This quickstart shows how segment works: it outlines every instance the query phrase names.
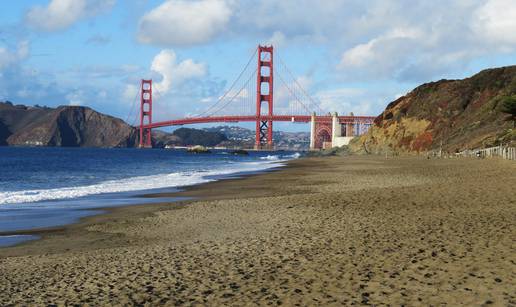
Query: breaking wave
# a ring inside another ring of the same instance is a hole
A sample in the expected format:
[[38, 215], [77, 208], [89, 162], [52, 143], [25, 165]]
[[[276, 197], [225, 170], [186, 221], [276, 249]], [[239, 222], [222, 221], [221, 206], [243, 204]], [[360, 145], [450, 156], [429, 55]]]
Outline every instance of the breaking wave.
[[206, 171], [178, 172], [166, 174], [133, 177], [116, 180], [110, 180], [90, 185], [59, 188], [0, 192], [0, 205], [5, 204], [25, 203], [43, 201], [68, 199], [106, 193], [128, 192], [164, 188], [182, 187], [199, 184], [215, 180], [213, 176], [221, 176], [244, 172], [255, 172], [281, 166], [280, 160], [268, 162], [244, 162], [224, 165], [226, 167], [215, 170]]

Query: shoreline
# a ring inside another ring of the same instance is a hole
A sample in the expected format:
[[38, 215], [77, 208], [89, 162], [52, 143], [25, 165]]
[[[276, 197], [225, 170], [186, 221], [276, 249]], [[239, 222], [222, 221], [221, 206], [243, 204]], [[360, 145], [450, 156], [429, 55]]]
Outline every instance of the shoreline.
[[[4, 246], [0, 246], [0, 259], [6, 255], [11, 256], [21, 255], [32, 250], [30, 245], [37, 244], [47, 245], [43, 241], [54, 235], [66, 236], [71, 235], [79, 236], [82, 231], [89, 225], [99, 223], [104, 223], [116, 220], [118, 216], [134, 215], [133, 218], [156, 212], [162, 210], [179, 209], [199, 201], [229, 199], [227, 194], [223, 194], [216, 192], [211, 194], [210, 189], [217, 189], [229, 185], [233, 182], [238, 182], [256, 176], [260, 176], [288, 169], [293, 161], [298, 161], [305, 158], [299, 158], [285, 161], [280, 161], [283, 165], [277, 166], [262, 170], [249, 172], [239, 172], [222, 177], [216, 180], [182, 187], [178, 188], [174, 187], [178, 191], [170, 192], [136, 194], [134, 198], [151, 198], [158, 199], [162, 198], [163, 202], [159, 201], [155, 201], [147, 203], [136, 203], [127, 205], [77, 209], [81, 211], [99, 211], [96, 213], [83, 217], [78, 218], [75, 222], [64, 225], [13, 231], [4, 232], [0, 232], [0, 236], [36, 236], [39, 238], [26, 240], [12, 245]], [[11, 253], [10, 250], [22, 248], [22, 252], [17, 252]], [[48, 249], [59, 250], [52, 247]], [[42, 251], [38, 245], [38, 251]], [[233, 195], [235, 198], [239, 195]], [[178, 198], [172, 201], [169, 200]]]
[[[353, 156], [297, 159], [278, 171], [241, 178], [217, 181], [195, 186], [173, 195], [199, 198], [174, 204], [156, 204], [115, 208], [110, 213], [89, 218], [61, 232], [49, 233], [45, 238], [25, 244], [0, 249], [0, 302], [7, 304], [167, 304], [258, 305], [273, 304], [296, 305], [405, 304], [409, 305], [424, 304], [508, 305], [516, 302], [514, 292], [514, 248], [516, 201], [512, 198], [516, 165], [509, 161], [493, 160], [429, 160], [418, 157], [381, 158]], [[493, 179], [486, 181], [477, 180], [481, 176]]]
[[[90, 212], [84, 216], [79, 215], [72, 222], [59, 225], [7, 231], [0, 231], [0, 237], [15, 236], [34, 236], [38, 238], [26, 239], [17, 243], [6, 245], [0, 245], [0, 256], [3, 249], [31, 243], [44, 239], [48, 234], [63, 233], [69, 228], [77, 224], [84, 224], [88, 222], [88, 219], [103, 215], [114, 214], [118, 211], [123, 211], [129, 207], [140, 206], [147, 206], [168, 204], [172, 205], [179, 202], [183, 202], [199, 200], [192, 197], [185, 197], [193, 199], [183, 199], [185, 196], [178, 196], [178, 194], [186, 193], [195, 189], [195, 187], [216, 182], [230, 180], [235, 180], [281, 170], [286, 167], [289, 162], [297, 159], [281, 160], [277, 161], [278, 165], [264, 169], [252, 171], [243, 171], [217, 176], [211, 181], [205, 182], [179, 187], [160, 188], [155, 190], [177, 190], [170, 192], [152, 192], [154, 189], [139, 191], [127, 199], [135, 199], [132, 203], [120, 205], [110, 205], [87, 208], [70, 208], [69, 211], [82, 212]], [[145, 199], [154, 199], [146, 203]], [[122, 192], [121, 194], [126, 194], [129, 192]]]

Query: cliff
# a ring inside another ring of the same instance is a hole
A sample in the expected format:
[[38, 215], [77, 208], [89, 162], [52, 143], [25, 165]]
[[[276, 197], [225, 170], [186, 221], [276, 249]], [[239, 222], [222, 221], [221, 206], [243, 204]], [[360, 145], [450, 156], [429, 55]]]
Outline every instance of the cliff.
[[515, 131], [511, 128], [513, 124], [507, 120], [507, 114], [502, 112], [502, 101], [506, 98], [516, 94], [516, 66], [506, 67], [486, 70], [464, 80], [442, 80], [421, 85], [408, 94], [390, 103], [382, 114], [376, 118], [374, 124], [367, 134], [353, 140], [350, 145], [351, 150], [358, 152], [380, 153], [387, 152], [422, 152], [441, 149], [450, 152], [470, 148], [484, 147], [515, 141]]
[[30, 146], [55, 146], [78, 147], [131, 147], [136, 145], [136, 130], [120, 119], [99, 113], [87, 107], [73, 106], [61, 106], [57, 108], [37, 107], [30, 107], [8, 103], [0, 103], [0, 144], [7, 145]]

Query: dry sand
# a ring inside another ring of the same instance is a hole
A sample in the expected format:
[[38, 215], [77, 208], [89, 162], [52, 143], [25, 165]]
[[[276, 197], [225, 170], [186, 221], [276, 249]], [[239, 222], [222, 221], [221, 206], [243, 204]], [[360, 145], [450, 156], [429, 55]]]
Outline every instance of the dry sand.
[[0, 305], [90, 304], [201, 305], [346, 305], [359, 304], [423, 305], [516, 306], [516, 166], [514, 162], [498, 160], [428, 160], [420, 158], [334, 157], [297, 160], [284, 170], [243, 179], [222, 181], [188, 189], [180, 195], [202, 197], [198, 201], [129, 207], [112, 210], [110, 214], [89, 218], [68, 228], [45, 232], [43, 240], [0, 250]]

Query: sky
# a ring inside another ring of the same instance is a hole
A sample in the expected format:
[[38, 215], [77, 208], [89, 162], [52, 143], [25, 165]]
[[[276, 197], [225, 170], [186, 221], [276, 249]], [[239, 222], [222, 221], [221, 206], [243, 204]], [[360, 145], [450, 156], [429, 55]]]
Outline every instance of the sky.
[[[379, 115], [388, 103], [405, 94], [420, 84], [441, 79], [465, 78], [487, 68], [516, 64], [516, 0], [266, 0], [41, 0], [5, 1], [0, 12], [0, 101], [8, 100], [19, 104], [55, 106], [64, 105], [83, 105], [134, 123], [137, 114], [139, 81], [143, 78], [152, 78], [159, 93], [154, 102], [155, 120], [176, 118], [201, 112], [223, 95], [248, 61], [258, 44], [271, 44], [299, 83], [325, 110], [345, 114], [352, 112], [357, 115]], [[307, 130], [306, 125], [279, 124], [282, 130]]]

